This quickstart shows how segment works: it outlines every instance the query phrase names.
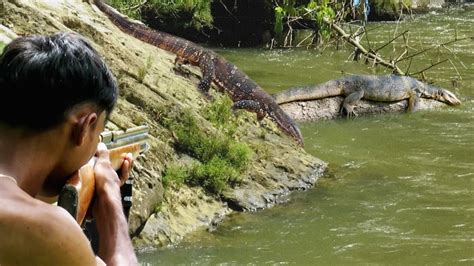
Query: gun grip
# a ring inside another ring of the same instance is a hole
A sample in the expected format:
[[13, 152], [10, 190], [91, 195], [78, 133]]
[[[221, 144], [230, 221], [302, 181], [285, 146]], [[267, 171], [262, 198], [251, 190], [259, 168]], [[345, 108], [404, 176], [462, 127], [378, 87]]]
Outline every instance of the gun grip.
[[78, 193], [75, 186], [68, 184], [66, 184], [62, 189], [59, 195], [57, 205], [62, 207], [76, 219], [76, 218], [78, 214], [78, 202], [79, 198]]

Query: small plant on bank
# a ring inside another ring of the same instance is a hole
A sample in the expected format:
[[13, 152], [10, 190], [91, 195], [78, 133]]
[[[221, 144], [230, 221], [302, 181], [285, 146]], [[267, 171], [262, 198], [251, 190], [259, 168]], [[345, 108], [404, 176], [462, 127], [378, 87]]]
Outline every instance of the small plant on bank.
[[147, 59], [146, 64], [142, 67], [138, 68], [137, 75], [137, 80], [141, 83], [143, 83], [144, 79], [148, 73], [148, 72], [152, 65], [152, 59], [150, 55]]
[[169, 187], [171, 183], [175, 184], [179, 186], [185, 182], [188, 175], [188, 173], [187, 169], [181, 166], [177, 165], [170, 165], [166, 170], [162, 180], [162, 183], [165, 188]]
[[237, 117], [232, 110], [233, 102], [231, 98], [227, 94], [219, 97], [208, 106], [204, 111], [204, 117], [209, 121], [222, 132], [231, 137], [234, 136], [238, 126], [237, 121]]
[[228, 187], [233, 186], [241, 182], [240, 174], [238, 170], [228, 161], [217, 156], [214, 156], [211, 160], [206, 163], [202, 164], [194, 164], [189, 171], [188, 179], [186, 180], [188, 184], [193, 185], [201, 186], [207, 191], [212, 194], [218, 195]]
[[[252, 150], [245, 144], [237, 141], [227, 134], [204, 132], [198, 125], [196, 120], [189, 110], [181, 113], [170, 126], [175, 136], [175, 145], [176, 149], [195, 158], [198, 162], [185, 166], [170, 166], [165, 172], [163, 179], [165, 184], [172, 182], [178, 183], [183, 182], [190, 185], [201, 186], [207, 191], [212, 194], [219, 195], [226, 189], [237, 184], [241, 181], [241, 175], [248, 167], [252, 153]], [[221, 120], [223, 128], [226, 124]]]

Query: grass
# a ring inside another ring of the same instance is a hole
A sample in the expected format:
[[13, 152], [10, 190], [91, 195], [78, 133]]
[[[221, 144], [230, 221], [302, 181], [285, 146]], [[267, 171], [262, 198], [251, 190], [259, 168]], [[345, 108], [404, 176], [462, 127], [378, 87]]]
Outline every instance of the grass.
[[193, 28], [200, 31], [204, 27], [208, 27], [212, 25], [213, 19], [211, 12], [211, 0], [169, 0], [165, 1], [161, 0], [151, 0], [147, 1], [139, 0], [109, 0], [110, 4], [121, 12], [135, 19], [141, 19], [142, 15], [142, 12], [154, 13], [158, 18], [163, 19], [172, 20], [178, 18], [175, 22], [184, 28]]
[[209, 121], [222, 132], [229, 136], [233, 136], [236, 131], [238, 126], [237, 119], [232, 109], [233, 102], [228, 95], [224, 95], [219, 97], [208, 106], [204, 111], [204, 117]]
[[[176, 165], [172, 165], [166, 169], [163, 179], [166, 186], [172, 183], [177, 184], [185, 183], [194, 186], [202, 186], [205, 190], [211, 194], [218, 195], [228, 188], [233, 186], [241, 182], [241, 175], [248, 167], [252, 155], [252, 151], [246, 144], [238, 142], [228, 133], [224, 134], [219, 131], [211, 133], [207, 132], [200, 128], [196, 119], [192, 114], [190, 110], [185, 110], [168, 125], [175, 135], [175, 147], [179, 152], [187, 154], [195, 158], [197, 162], [184, 166]], [[225, 129], [228, 121], [217, 119], [219, 127]], [[207, 114], [214, 113], [215, 110], [223, 111], [224, 109], [210, 106], [212, 111], [206, 111]], [[229, 104], [224, 101], [222, 102], [218, 101], [216, 105]]]
[[148, 73], [149, 70], [152, 66], [152, 59], [150, 55], [147, 59], [146, 64], [141, 67], [138, 68], [137, 75], [137, 79], [140, 83], [144, 83], [143, 82], [145, 78]]

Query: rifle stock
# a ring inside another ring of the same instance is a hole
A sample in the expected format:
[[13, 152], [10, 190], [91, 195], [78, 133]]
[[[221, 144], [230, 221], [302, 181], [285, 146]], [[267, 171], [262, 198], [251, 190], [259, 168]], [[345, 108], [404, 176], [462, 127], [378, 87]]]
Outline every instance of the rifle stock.
[[[79, 225], [82, 225], [94, 196], [95, 188], [95, 181], [94, 170], [95, 158], [92, 158], [87, 164], [83, 166], [70, 177], [61, 191], [58, 198], [58, 205], [65, 209], [75, 218]], [[148, 127], [144, 126], [140, 126], [122, 131], [109, 131], [101, 133], [101, 141], [105, 143], [109, 150], [112, 166], [117, 172], [120, 168], [127, 153], [132, 153], [134, 159], [149, 149], [149, 147], [146, 141], [148, 138]], [[126, 196], [131, 197], [131, 195]]]

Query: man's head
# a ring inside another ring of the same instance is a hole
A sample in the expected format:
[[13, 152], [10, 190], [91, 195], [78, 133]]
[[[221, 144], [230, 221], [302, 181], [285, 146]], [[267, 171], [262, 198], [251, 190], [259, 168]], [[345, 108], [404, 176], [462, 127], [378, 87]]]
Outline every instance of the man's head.
[[47, 194], [54, 194], [65, 181], [65, 177], [78, 169], [88, 161], [96, 151], [100, 133], [104, 128], [106, 118], [111, 112], [117, 100], [118, 90], [115, 80], [105, 63], [94, 48], [80, 35], [72, 33], [60, 33], [49, 36], [37, 35], [17, 38], [7, 45], [0, 57], [0, 137], [10, 140], [30, 143], [33, 138], [35, 148], [40, 147], [47, 158], [42, 158], [48, 166], [48, 176], [41, 189]]
[[90, 103], [97, 107], [98, 112], [105, 111], [108, 115], [112, 110], [117, 98], [117, 88], [115, 80], [104, 62], [92, 46], [78, 34], [70, 33], [59, 33], [49, 36], [41, 36], [37, 35], [18, 38], [5, 47], [4, 51], [0, 58], [0, 123], [10, 127], [41, 131], [55, 126], [64, 121], [71, 110], [79, 104]]

